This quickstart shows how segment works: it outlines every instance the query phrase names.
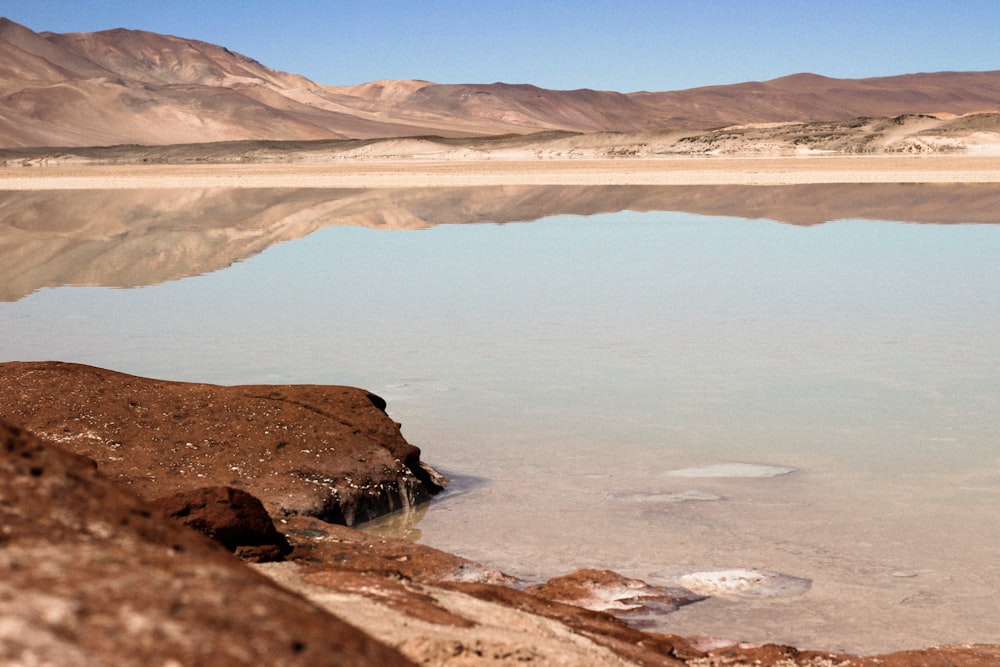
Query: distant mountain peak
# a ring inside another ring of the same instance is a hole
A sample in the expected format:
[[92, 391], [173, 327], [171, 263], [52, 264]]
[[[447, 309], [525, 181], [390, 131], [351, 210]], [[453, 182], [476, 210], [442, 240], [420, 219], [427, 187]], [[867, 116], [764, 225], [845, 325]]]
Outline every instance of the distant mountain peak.
[[579, 132], [644, 132], [674, 129], [704, 129], [752, 123], [818, 120], [843, 120], [858, 116], [891, 116], [910, 113], [963, 113], [1000, 107], [1000, 72], [935, 73], [849, 80], [802, 72], [772, 80], [665, 92], [624, 93], [592, 90], [547, 90], [529, 83], [437, 84], [422, 80], [381, 80], [350, 86], [324, 86], [298, 75], [272, 70], [253, 58], [207, 42], [123, 28], [87, 33], [37, 33], [8, 19], [0, 17], [0, 146], [61, 146], [192, 143], [249, 139], [285, 140], [394, 137], [426, 135], [477, 136], [557, 130]]

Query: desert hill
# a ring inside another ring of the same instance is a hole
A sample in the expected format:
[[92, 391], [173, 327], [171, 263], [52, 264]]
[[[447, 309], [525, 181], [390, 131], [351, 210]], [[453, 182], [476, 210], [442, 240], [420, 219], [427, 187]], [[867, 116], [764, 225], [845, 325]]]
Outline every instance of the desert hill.
[[848, 121], [752, 124], [705, 131], [694, 130], [641, 133], [579, 132], [540, 132], [528, 134], [454, 138], [431, 136], [349, 140], [207, 142], [158, 146], [126, 145], [95, 147], [0, 147], [0, 167], [13, 166], [187, 164], [242, 164], [398, 161], [492, 161], [643, 158], [694, 156], [819, 156], [839, 154], [955, 154], [989, 156], [1000, 155], [1000, 113], [992, 112], [942, 118], [920, 115], [852, 119]]
[[248, 57], [213, 44], [142, 31], [118, 29], [91, 33], [39, 33], [0, 17], [0, 146], [102, 146], [128, 143], [150, 145], [249, 140], [363, 139], [423, 135], [462, 137], [529, 133], [550, 130], [577, 132], [659, 132], [682, 129], [706, 130], [732, 125], [769, 122], [842, 121], [857, 117], [928, 113], [957, 115], [1000, 109], [1000, 72], [949, 72], [854, 80], [832, 79], [810, 74], [799, 74], [772, 80], [678, 91], [625, 93], [588, 90], [548, 90], [525, 84], [437, 84], [425, 81], [381, 81], [352, 86], [326, 86], [294, 74], [276, 71]]

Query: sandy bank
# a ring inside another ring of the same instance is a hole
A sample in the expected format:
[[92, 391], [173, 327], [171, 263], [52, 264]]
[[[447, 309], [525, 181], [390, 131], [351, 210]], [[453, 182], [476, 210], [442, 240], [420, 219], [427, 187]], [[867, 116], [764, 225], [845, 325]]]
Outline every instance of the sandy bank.
[[1000, 183], [1000, 156], [957, 156], [953, 155], [879, 156], [781, 157], [741, 158], [709, 157], [537, 160], [458, 160], [443, 162], [415, 160], [350, 160], [305, 164], [98, 165], [78, 166], [13, 167], [0, 169], [0, 190], [101, 189], [217, 187], [381, 188], [400, 187], [527, 185], [783, 185], [833, 183]]

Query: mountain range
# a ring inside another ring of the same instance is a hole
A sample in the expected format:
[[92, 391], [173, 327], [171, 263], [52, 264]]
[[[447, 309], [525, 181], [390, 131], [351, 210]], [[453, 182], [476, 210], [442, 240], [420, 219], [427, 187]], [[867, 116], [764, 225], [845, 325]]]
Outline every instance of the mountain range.
[[637, 133], [673, 130], [705, 130], [743, 124], [847, 120], [852, 118], [917, 114], [956, 115], [1000, 109], [1000, 72], [940, 72], [851, 80], [801, 73], [768, 81], [705, 87], [678, 91], [625, 93], [589, 90], [549, 90], [525, 84], [438, 84], [418, 80], [380, 81], [351, 86], [327, 86], [295, 74], [276, 71], [248, 57], [213, 44], [143, 31], [119, 29], [88, 33], [38, 32], [0, 17], [0, 147], [62, 146], [71, 147], [128, 144], [158, 145], [245, 140], [363, 139], [413, 136], [468, 137], [548, 131]]

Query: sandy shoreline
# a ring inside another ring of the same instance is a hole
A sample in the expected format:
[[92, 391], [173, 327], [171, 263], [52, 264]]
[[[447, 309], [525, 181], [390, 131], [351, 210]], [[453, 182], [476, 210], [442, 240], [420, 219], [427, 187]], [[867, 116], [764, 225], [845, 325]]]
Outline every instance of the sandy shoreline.
[[160, 165], [63, 165], [36, 167], [11, 167], [0, 169], [0, 190], [123, 189], [207, 187], [383, 188], [392, 187], [435, 187], [509, 185], [784, 185], [833, 183], [1000, 183], [1000, 156], [885, 156], [881, 155], [839, 156], [825, 157], [703, 157], [608, 159], [435, 161], [413, 160], [351, 160], [309, 163]]

